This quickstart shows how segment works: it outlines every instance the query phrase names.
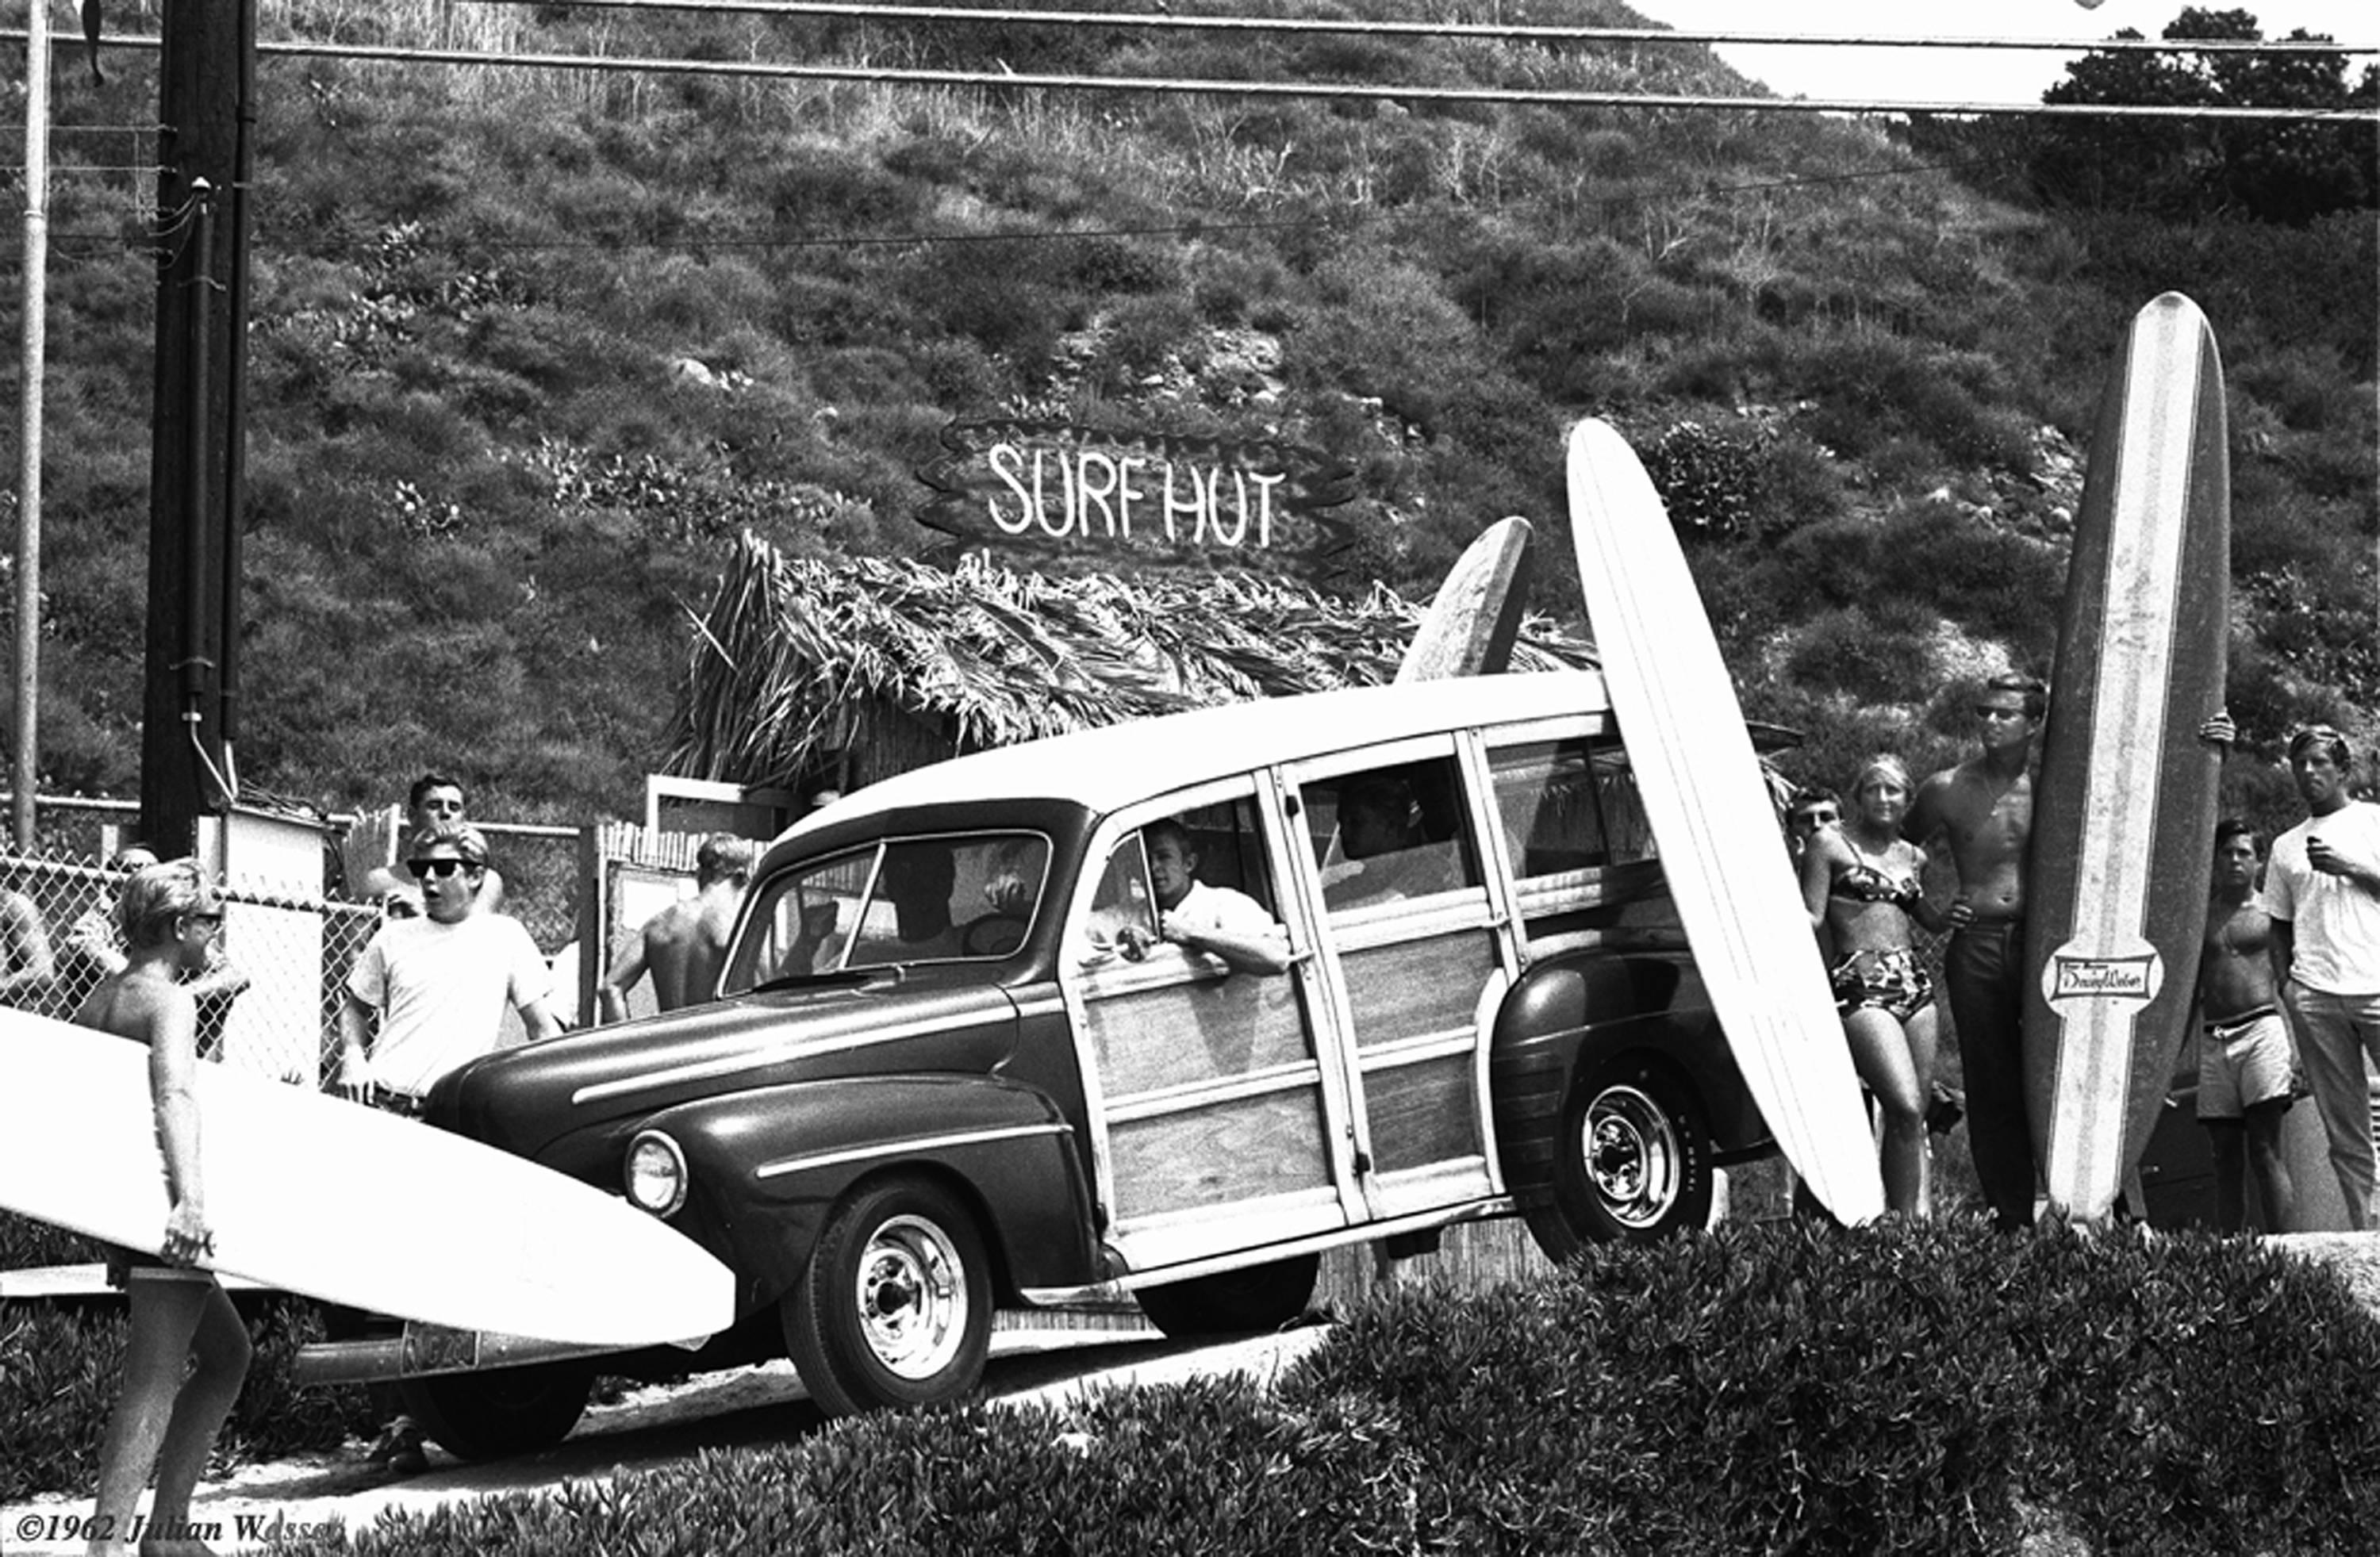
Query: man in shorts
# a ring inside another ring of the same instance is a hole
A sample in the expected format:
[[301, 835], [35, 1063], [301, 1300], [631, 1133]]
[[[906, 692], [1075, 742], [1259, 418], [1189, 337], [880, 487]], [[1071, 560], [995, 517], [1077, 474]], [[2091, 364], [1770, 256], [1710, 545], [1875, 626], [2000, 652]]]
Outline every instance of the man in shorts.
[[2213, 1144], [2216, 1171], [2216, 1224], [2223, 1232], [2240, 1231], [2245, 1221], [2244, 1177], [2252, 1167], [2264, 1232], [2290, 1231], [2295, 1192], [2281, 1145], [2281, 1129], [2292, 1099], [2293, 1054], [2277, 994], [2271, 956], [2273, 922], [2256, 885], [2264, 865], [2261, 839], [2246, 822], [2233, 817], [2217, 824], [2209, 905], [2197, 982], [2197, 999], [2202, 1028], [2197, 1114]]
[[2350, 749], [2341, 731], [2321, 724], [2299, 730], [2288, 745], [2289, 763], [2309, 816], [2274, 839], [2265, 887], [2281, 993], [2292, 1018], [2313, 1101], [2325, 1127], [2331, 1159], [2354, 1230], [2374, 1226], [2375, 1159], [2368, 1065], [2380, 1061], [2380, 805], [2352, 798]]

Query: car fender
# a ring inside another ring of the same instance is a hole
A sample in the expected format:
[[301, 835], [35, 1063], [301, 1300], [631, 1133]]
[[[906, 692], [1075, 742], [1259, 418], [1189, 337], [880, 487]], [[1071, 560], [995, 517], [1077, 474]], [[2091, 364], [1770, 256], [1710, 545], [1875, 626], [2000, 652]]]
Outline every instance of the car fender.
[[660, 1131], [676, 1142], [687, 1161], [688, 1200], [676, 1215], [680, 1226], [728, 1263], [737, 1275], [739, 1314], [776, 1302], [799, 1276], [830, 1209], [860, 1181], [896, 1170], [932, 1174], [955, 1187], [976, 1210], [994, 1257], [999, 1288], [1075, 1285], [1094, 1279], [1089, 1197], [1070, 1127], [1054, 1102], [1035, 1089], [998, 1078], [892, 1075], [796, 1083], [684, 1104], [650, 1116], [639, 1131]]
[[1771, 1137], [1743, 1082], [1733, 1055], [1689, 967], [1674, 957], [1585, 951], [1551, 958], [1529, 969], [1504, 1000], [1496, 1017], [1490, 1056], [1491, 1092], [1500, 1158], [1508, 1191], [1524, 1201], [1550, 1192], [1560, 1118], [1572, 1079], [1584, 1067], [1597, 1068], [1621, 1056], [1641, 1051], [1682, 1076], [1704, 1102], [1717, 1155], [1727, 1161], [1766, 1151]]

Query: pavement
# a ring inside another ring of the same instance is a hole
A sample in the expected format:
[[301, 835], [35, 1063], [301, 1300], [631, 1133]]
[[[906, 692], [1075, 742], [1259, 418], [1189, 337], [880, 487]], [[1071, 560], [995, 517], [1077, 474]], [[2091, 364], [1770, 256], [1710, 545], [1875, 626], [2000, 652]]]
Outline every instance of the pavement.
[[[202, 1483], [191, 1509], [193, 1531], [221, 1551], [259, 1551], [335, 1526], [359, 1530], [389, 1513], [417, 1514], [505, 1492], [531, 1492], [570, 1481], [601, 1482], [628, 1470], [650, 1469], [710, 1452], [787, 1442], [822, 1423], [788, 1363], [779, 1362], [698, 1377], [686, 1383], [636, 1388], [615, 1403], [593, 1406], [565, 1443], [539, 1454], [476, 1465], [456, 1461], [433, 1446], [428, 1473], [400, 1479], [361, 1463], [362, 1447], [240, 1466], [220, 1480]], [[995, 1404], [1062, 1403], [1094, 1392], [1156, 1385], [1235, 1372], [1269, 1379], [1318, 1344], [1330, 1330], [1319, 1326], [1212, 1345], [1166, 1341], [1148, 1332], [1003, 1330], [996, 1333], [985, 1388]], [[91, 1512], [88, 1495], [0, 1505], [0, 1555], [57, 1557], [83, 1551], [78, 1521]]]

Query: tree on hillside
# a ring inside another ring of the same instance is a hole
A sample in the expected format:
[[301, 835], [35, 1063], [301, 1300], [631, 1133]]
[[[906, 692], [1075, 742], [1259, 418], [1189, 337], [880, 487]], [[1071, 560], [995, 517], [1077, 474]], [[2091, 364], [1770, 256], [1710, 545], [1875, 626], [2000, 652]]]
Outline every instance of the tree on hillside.
[[[2378, 192], [2369, 124], [2185, 119], [2054, 122], [2040, 128], [2026, 163], [2034, 189], [2047, 204], [2135, 211], [2184, 219], [2226, 215], [2298, 225], [2336, 211], [2372, 208]], [[2218, 52], [2169, 55], [2099, 49], [2076, 61], [2044, 95], [2045, 103], [2310, 107], [2346, 110], [2380, 102], [2380, 70], [2367, 68], [2359, 86], [2350, 91], [2345, 56]], [[2244, 10], [2188, 7], [2163, 30], [2167, 42], [2264, 42], [2256, 17]], [[2300, 29], [2287, 42], [2329, 41]], [[2138, 40], [2142, 34], [2127, 29], [2116, 40]]]

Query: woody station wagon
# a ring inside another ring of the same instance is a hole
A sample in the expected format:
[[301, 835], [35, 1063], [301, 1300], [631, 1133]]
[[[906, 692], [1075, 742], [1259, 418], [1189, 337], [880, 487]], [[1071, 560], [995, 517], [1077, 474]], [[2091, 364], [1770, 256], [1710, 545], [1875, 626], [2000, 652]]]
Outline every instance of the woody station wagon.
[[[1363, 1241], [1416, 1253], [1452, 1223], [1514, 1213], [1556, 1259], [1594, 1239], [1648, 1237], [1707, 1219], [1715, 1166], [1775, 1149], [1721, 1037], [1679, 928], [1600, 677], [1570, 671], [1365, 689], [1211, 709], [995, 750], [885, 779], [807, 819], [771, 847], [754, 875], [713, 1003], [488, 1056], [443, 1080], [427, 1103], [431, 1121], [625, 1194], [711, 1251], [736, 1274], [738, 1323], [696, 1350], [604, 1356], [604, 1373], [680, 1372], [787, 1356], [828, 1412], [953, 1399], [978, 1382], [995, 1311], [1128, 1293], [1168, 1334], [1271, 1327], [1303, 1311], [1326, 1249]], [[467, 1456], [514, 1452], [559, 1439], [581, 1411], [598, 1359], [419, 1327], [337, 1377], [403, 1375], [409, 1406], [446, 1448]], [[1158, 938], [1163, 852], [1268, 917], [1286, 971], [1254, 972]], [[1390, 817], [1355, 827], [1356, 796]]]

